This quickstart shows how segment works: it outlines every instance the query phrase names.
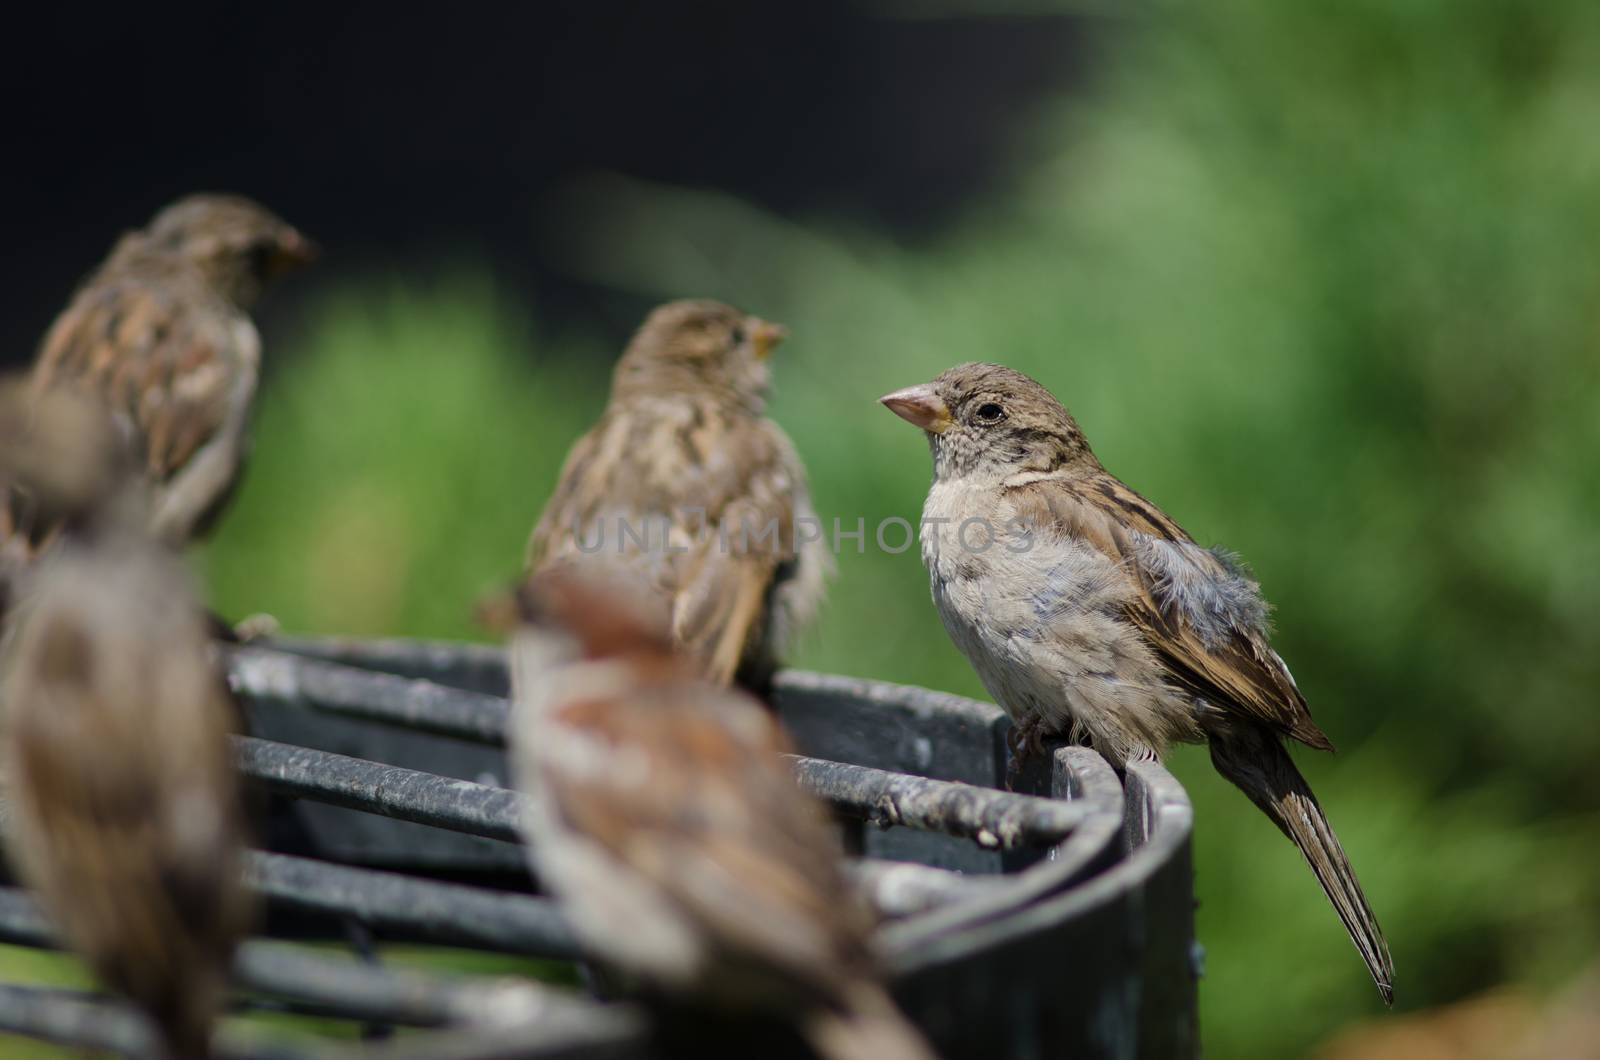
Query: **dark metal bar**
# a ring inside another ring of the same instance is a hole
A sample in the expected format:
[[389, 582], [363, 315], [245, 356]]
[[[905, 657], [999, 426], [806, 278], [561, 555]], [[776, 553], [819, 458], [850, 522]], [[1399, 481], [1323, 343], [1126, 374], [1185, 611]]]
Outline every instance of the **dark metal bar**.
[[492, 745], [503, 744], [509, 703], [502, 697], [460, 690], [426, 680], [407, 678], [298, 656], [280, 651], [244, 646], [228, 650], [229, 682], [235, 692], [255, 700], [302, 708], [310, 707], [324, 711]]
[[[1188, 850], [1191, 812], [1175, 782], [1155, 765], [1130, 767], [1124, 784], [1091, 750], [1063, 746], [1031, 776], [1034, 794], [1070, 798], [1085, 815], [1063, 840], [996, 853], [912, 827], [869, 832], [865, 851], [977, 873], [1006, 869], [1004, 876], [950, 878], [890, 864], [866, 864], [858, 870], [886, 906], [930, 906], [884, 925], [877, 940], [895, 977], [896, 996], [946, 1056], [1022, 1056], [1046, 1040], [1075, 1055], [1097, 1058], [1127, 1051], [1129, 1042], [1193, 1056], [1192, 895]], [[918, 777], [992, 785], [1004, 773], [1006, 719], [994, 706], [913, 688], [787, 670], [774, 682], [778, 710], [806, 754], [906, 772], [885, 787], [872, 775], [825, 763], [795, 762], [804, 784], [862, 818], [951, 831], [1000, 846], [1002, 839], [983, 815], [1017, 803], [966, 806], [952, 827], [937, 803], [967, 799], [967, 792], [895, 787]], [[365, 642], [318, 638], [271, 645], [318, 658], [483, 693], [502, 694], [506, 685], [503, 653], [493, 648], [432, 642]], [[314, 685], [290, 705], [328, 712], [320, 724], [344, 726], [328, 747], [363, 746], [361, 735], [378, 732], [373, 720], [478, 740], [453, 744], [457, 752], [495, 756], [493, 765], [450, 769], [459, 777], [507, 775], [482, 721], [453, 710], [454, 698], [434, 711], [427, 696], [407, 691], [420, 714], [354, 703]], [[499, 1035], [444, 1033], [401, 1038], [375, 1047], [378, 1055], [461, 1060], [549, 1054], [524, 1048], [520, 1027]], [[294, 732], [288, 697], [266, 697], [258, 716]], [[425, 750], [413, 759], [356, 751], [425, 770], [440, 769]], [[1062, 953], [1095, 953], [1095, 961], [1061, 963]], [[1047, 833], [1060, 837], [1069, 821], [1053, 820]], [[391, 806], [381, 812], [413, 814], [415, 807]], [[341, 804], [368, 808], [347, 791]], [[580, 1044], [569, 1055], [596, 1055]], [[942, 892], [969, 891], [946, 902]]]
[[251, 645], [302, 656], [405, 677], [425, 679], [446, 686], [502, 696], [508, 694], [509, 678], [506, 653], [502, 646], [472, 642], [423, 640], [404, 638], [365, 639], [321, 636], [275, 636]]
[[235, 962], [234, 981], [242, 989], [287, 1000], [295, 1011], [314, 1011], [327, 1016], [410, 1026], [478, 1025], [499, 1026], [542, 1017], [603, 1020], [627, 1011], [528, 981], [508, 977], [440, 976], [376, 965], [350, 958], [331, 956], [284, 943], [256, 942], [244, 946]]
[[773, 678], [773, 702], [800, 751], [808, 756], [909, 773], [936, 779], [991, 785], [1004, 771], [1003, 731], [1009, 724], [1003, 712], [993, 704], [921, 688], [859, 678], [797, 670], [782, 670]]
[[[234, 982], [244, 990], [290, 1001], [294, 1010], [311, 1010], [331, 1017], [415, 1026], [439, 1026], [448, 1023], [508, 1023], [532, 1011], [561, 1006], [593, 1007], [582, 1001], [512, 978], [439, 978], [321, 954], [283, 943], [247, 942], [234, 960]], [[56, 939], [31, 896], [17, 887], [0, 888], [0, 940], [27, 946], [56, 946]], [[294, 883], [280, 861], [274, 866], [272, 855], [258, 855], [254, 868], [260, 875], [277, 877], [277, 890]], [[534, 925], [551, 930], [542, 951], [569, 945], [564, 924], [538, 924], [539, 916], [533, 916]], [[330, 911], [350, 911], [346, 906], [327, 901], [318, 907]], [[5, 999], [0, 999], [0, 1023], [5, 1023]], [[382, 900], [382, 892], [374, 892], [373, 902]], [[348, 882], [361, 882], [358, 877], [346, 876]], [[526, 922], [527, 914], [513, 914]]]
[[156, 1042], [155, 1035], [147, 1022], [123, 1004], [90, 998], [81, 994], [12, 984], [0, 984], [0, 1029], [62, 1044], [107, 1051], [126, 1056], [143, 1056], [153, 1052]]
[[336, 959], [287, 944], [253, 943], [241, 948], [233, 969], [236, 986], [252, 992], [286, 1000], [290, 1009], [336, 1018], [356, 1019], [408, 1026], [441, 1026], [457, 1020], [455, 988], [438, 981], [347, 958]]
[[316, 750], [247, 737], [234, 737], [238, 764], [242, 774], [286, 794], [470, 834], [514, 842], [519, 841], [518, 822], [522, 796], [513, 791]]
[[[1068, 803], [954, 782], [932, 780], [872, 768], [797, 756], [794, 760], [799, 785], [845, 811], [883, 825], [900, 825], [973, 839], [988, 849], [1011, 849], [1028, 845], [1049, 846], [1064, 839], [1082, 819], [1085, 811]], [[288, 794], [491, 838], [516, 841], [519, 795], [512, 791], [249, 737], [237, 737], [242, 772]]]
[[398, 1037], [385, 1042], [368, 1045], [352, 1055], [365, 1060], [659, 1060], [663, 1053], [652, 1042], [648, 1025], [641, 1013], [631, 1012], [623, 1017], [604, 1020], [562, 1021], [544, 1020], [506, 1027], [439, 1031], [428, 1034]]
[[[158, 1056], [157, 1035], [148, 1022], [123, 1001], [78, 991], [0, 983], [0, 1030], [74, 1047], [130, 1057]], [[256, 1034], [227, 1029], [217, 1034], [212, 1046], [217, 1060], [330, 1060], [339, 1055], [331, 1047], [305, 1042], [278, 1042]]]
[[1125, 810], [1122, 787], [1115, 773], [1100, 755], [1084, 747], [1060, 746], [1052, 750], [1048, 788], [1086, 816], [1069, 838], [1051, 849], [1048, 857], [1023, 871], [998, 877], [1006, 886], [973, 892], [965, 901], [941, 906], [923, 915], [886, 924], [880, 932], [880, 947], [891, 970], [904, 971], [946, 958], [954, 951], [978, 952], [998, 938], [998, 932], [1026, 915], [1025, 910], [1059, 893], [1071, 893], [1114, 863]]
[[458, 944], [564, 960], [578, 959], [579, 948], [570, 926], [553, 901], [531, 896], [416, 878], [397, 873], [358, 868], [278, 854], [254, 852], [249, 860], [246, 877], [258, 893], [273, 901], [308, 911], [351, 916], [380, 930], [398, 932], [436, 942]]
[[[213, 1044], [218, 1060], [347, 1060], [354, 1056], [414, 1056], [431, 1060], [463, 1060], [498, 1056], [523, 1059], [582, 1055], [586, 1057], [641, 1055], [648, 1031], [643, 1013], [626, 1006], [605, 1006], [571, 999], [525, 984], [506, 984], [499, 1011], [472, 1026], [403, 1040], [393, 1047], [367, 1046], [357, 1050], [303, 1040], [279, 1041], [256, 1032], [242, 1033], [239, 1027], [219, 1031]], [[145, 1019], [120, 1000], [78, 991], [0, 983], [0, 1030], [74, 1047], [136, 1058], [157, 1056], [157, 1036]]]
[[1009, 886], [1009, 881], [995, 876], [969, 875], [909, 862], [865, 858], [849, 860], [846, 867], [848, 875], [880, 915], [887, 918], [901, 918], [925, 913], [933, 909], [969, 898], [981, 892]]
[[[353, 916], [376, 927], [439, 942], [472, 946], [561, 960], [577, 959], [580, 951], [569, 924], [553, 902], [531, 896], [471, 887], [269, 853], [253, 852], [247, 866], [247, 878], [256, 892], [269, 900], [316, 912]], [[49, 948], [57, 945], [55, 934], [30, 895], [19, 888], [0, 888], [0, 941]], [[284, 958], [252, 957], [245, 960], [244, 969], [264, 970], [282, 966]], [[256, 988], [276, 992], [295, 981], [286, 975], [275, 980], [250, 980]], [[331, 989], [309, 1000], [338, 993]], [[349, 976], [340, 981], [350, 986]]]
[[32, 897], [22, 888], [0, 888], [0, 941], [23, 945], [41, 947], [52, 947], [56, 945], [53, 931]]
[[969, 838], [988, 848], [1011, 849], [1026, 845], [1050, 846], [1063, 840], [1085, 819], [1089, 811], [1079, 805], [954, 782], [939, 781], [831, 761], [796, 757], [794, 763], [801, 786], [845, 811], [884, 826], [901, 825]]

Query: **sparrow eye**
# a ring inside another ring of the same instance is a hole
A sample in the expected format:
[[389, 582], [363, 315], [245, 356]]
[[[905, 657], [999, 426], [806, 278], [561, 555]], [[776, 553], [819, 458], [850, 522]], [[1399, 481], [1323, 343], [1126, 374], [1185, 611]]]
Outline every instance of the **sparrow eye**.
[[257, 276], [264, 277], [271, 273], [275, 259], [275, 247], [266, 243], [258, 242], [251, 245], [248, 250], [247, 255], [250, 270]]
[[997, 423], [1005, 417], [1005, 410], [997, 403], [989, 402], [982, 405], [976, 410], [975, 417], [980, 423], [991, 424]]
[[734, 326], [731, 333], [731, 342], [736, 347], [741, 346], [746, 342], [747, 334], [745, 327], [741, 324]]

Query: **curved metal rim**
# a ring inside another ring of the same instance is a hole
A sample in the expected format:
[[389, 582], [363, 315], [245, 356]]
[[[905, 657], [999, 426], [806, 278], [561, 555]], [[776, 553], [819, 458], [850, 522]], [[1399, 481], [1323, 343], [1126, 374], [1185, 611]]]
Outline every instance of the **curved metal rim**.
[[[886, 923], [879, 931], [879, 945], [889, 966], [897, 967], [935, 939], [945, 939], [1009, 916], [1057, 891], [1069, 888], [1106, 854], [1124, 823], [1124, 799], [1114, 774], [1099, 756], [1079, 748], [1059, 748], [1054, 755], [1053, 794], [1090, 802], [1091, 814], [1043, 860], [1016, 873], [984, 878], [986, 885], [957, 901]], [[445, 682], [442, 671], [469, 669], [504, 679], [507, 659], [499, 647], [474, 643], [396, 638], [374, 641], [340, 638], [301, 637], [276, 639], [268, 647], [243, 649], [239, 654], [262, 673], [271, 653], [315, 658], [327, 664], [389, 672], [389, 667], [433, 676], [394, 679], [415, 682], [421, 699]], [[966, 721], [982, 730], [1004, 723], [1005, 713], [993, 704], [921, 687], [811, 671], [788, 670], [779, 672], [774, 683], [780, 694], [825, 694], [881, 705], [917, 720], [942, 715]], [[281, 669], [270, 675], [280, 696], [293, 691]], [[394, 718], [368, 717], [375, 724], [403, 724], [411, 715], [401, 714]], [[984, 934], [975, 934], [972, 945], [982, 945]], [[475, 699], [499, 698], [472, 692]]]
[[[1050, 758], [1049, 794], [1093, 808], [1046, 859], [1021, 870], [985, 878], [995, 886], [974, 888], [951, 903], [886, 923], [878, 935], [887, 970], [895, 978], [964, 960], [1060, 926], [1136, 894], [1188, 846], [1193, 824], [1193, 808], [1175, 777], [1153, 761], [1129, 765], [1125, 785], [1098, 754], [1081, 747], [1057, 747]], [[592, 1002], [550, 993], [563, 1018], [552, 1035], [547, 1013], [511, 1012], [496, 1000], [494, 1017], [485, 1019], [470, 1002], [494, 983], [464, 979], [448, 996], [418, 996], [410, 977], [362, 967], [326, 966], [324, 958], [279, 954], [252, 942], [241, 953], [239, 982], [315, 1002], [333, 986], [356, 991], [426, 1024], [475, 1011], [461, 1028], [360, 1049], [359, 1055], [406, 1057], [489, 1057], [514, 1044], [520, 1056], [563, 1054], [581, 1042], [632, 1054], [647, 1045], [648, 1029], [627, 1006], [600, 1015]], [[385, 717], [365, 716], [374, 723], [407, 726], [407, 714], [428, 715], [427, 703], [441, 704], [457, 727], [477, 725], [479, 743], [498, 743], [493, 721], [506, 710], [504, 698], [485, 693], [455, 693], [465, 682], [488, 688], [505, 681], [504, 654], [496, 646], [460, 642], [394, 639], [288, 638], [270, 644], [279, 651], [403, 677], [409, 683]], [[997, 746], [1005, 715], [992, 704], [914, 686], [802, 671], [784, 671], [776, 679], [780, 693], [883, 705], [910, 723], [947, 721], [944, 739], [963, 739], [967, 729], [982, 733]], [[52, 992], [11, 992], [0, 998], [7, 1027], [46, 1037], [77, 1038], [117, 1006]], [[221, 1042], [224, 1056], [345, 1056], [348, 1050], [320, 1045], [280, 1050], [269, 1044], [248, 1039]], [[131, 1029], [109, 1026], [106, 1045], [127, 1047]], [[511, 1010], [524, 1009], [536, 995], [520, 989], [506, 999]], [[267, 692], [289, 702], [310, 698], [291, 685]], [[38, 917], [23, 908], [15, 919], [23, 936]], [[360, 715], [354, 699], [324, 708]], [[956, 770], [984, 768], [981, 754]], [[1123, 857], [1115, 857], [1123, 836]]]
[[1139, 801], [1131, 807], [1144, 818], [1142, 841], [1132, 847], [1126, 856], [1105, 871], [994, 924], [991, 931], [958, 933], [945, 938], [930, 940], [919, 961], [894, 968], [898, 973], [962, 958], [977, 950], [1043, 931], [1068, 920], [1084, 916], [1143, 886], [1182, 849], [1192, 836], [1193, 808], [1177, 779], [1157, 762], [1131, 762], [1126, 773], [1141, 789]]
[[[1092, 800], [1097, 810], [1044, 861], [1006, 878], [1006, 885], [915, 916], [886, 924], [879, 932], [885, 961], [896, 974], [958, 959], [999, 940], [1044, 929], [1097, 908], [1150, 878], [1190, 838], [1193, 809], [1178, 782], [1157, 762], [1132, 763], [1127, 773], [1140, 787], [1141, 805], [1130, 807], [1114, 771], [1099, 755], [1085, 748], [1058, 747], [1054, 754], [1055, 787], [1070, 798]], [[489, 644], [404, 638], [364, 640], [350, 638], [296, 637], [274, 639], [271, 646], [284, 652], [367, 669], [433, 673], [425, 680], [444, 685], [443, 673], [471, 671], [505, 679], [504, 650]], [[812, 671], [786, 670], [776, 675], [775, 686], [780, 692], [833, 694], [889, 707], [920, 719], [939, 714], [960, 718], [982, 728], [1004, 723], [1005, 713], [993, 704], [923, 687]], [[1147, 822], [1140, 832], [1143, 840], [1116, 864], [1084, 881], [1083, 875], [1115, 843], [1133, 809]]]

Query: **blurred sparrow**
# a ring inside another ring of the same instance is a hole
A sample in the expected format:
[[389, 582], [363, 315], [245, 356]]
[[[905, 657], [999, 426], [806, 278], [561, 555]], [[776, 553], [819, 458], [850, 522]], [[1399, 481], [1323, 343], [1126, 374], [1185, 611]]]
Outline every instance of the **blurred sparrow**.
[[[279, 274], [312, 258], [315, 248], [300, 233], [252, 201], [232, 195], [192, 194], [161, 211], [146, 228], [123, 236], [107, 260], [80, 289], [45, 337], [32, 374], [36, 393], [63, 387], [94, 396], [106, 407], [140, 459], [152, 491], [148, 527], [159, 539], [179, 545], [201, 532], [222, 507], [236, 481], [246, 449], [246, 427], [259, 371], [260, 339], [247, 313], [266, 284]], [[0, 547], [26, 561], [47, 541], [53, 528], [39, 520], [27, 497], [12, 489], [0, 521]]]
[[1018, 729], [1017, 754], [1043, 733], [1086, 739], [1114, 763], [1161, 756], [1171, 742], [1208, 742], [1215, 767], [1250, 797], [1301, 850], [1334, 905], [1387, 1002], [1392, 1000], [1392, 964], [1386, 942], [1337, 838], [1281, 741], [1287, 736], [1324, 751], [1333, 745], [1313, 720], [1287, 668], [1268, 643], [1267, 606], [1255, 581], [1230, 553], [1200, 547], [1166, 515], [1104, 470], [1068, 411], [1035, 380], [995, 364], [967, 364], [880, 399], [890, 410], [928, 433], [935, 473], [924, 511], [923, 553], [938, 610], [952, 638]]
[[871, 918], [843, 874], [839, 850], [821, 806], [799, 791], [781, 755], [792, 751], [776, 722], [753, 697], [706, 681], [634, 602], [559, 572], [531, 580], [516, 595], [518, 621], [511, 638], [514, 709], [510, 745], [519, 785], [531, 796], [525, 827], [541, 880], [560, 898], [580, 937], [597, 959], [681, 1001], [777, 1015], [792, 1022], [821, 1055], [846, 1060], [919, 1060], [933, 1055], [880, 984], [870, 948]]
[[756, 690], [763, 689], [790, 635], [815, 615], [828, 565], [819, 530], [813, 538], [803, 529], [817, 526], [801, 463], [785, 433], [761, 413], [770, 377], [766, 358], [787, 331], [714, 301], [678, 301], [656, 308], [635, 335], [615, 369], [610, 400], [598, 423], [572, 447], [553, 495], [532, 534], [527, 557], [531, 572], [572, 565], [651, 587], [667, 610], [673, 637], [720, 684], [735, 679]]
[[[120, 485], [106, 462], [112, 449], [83, 444], [98, 429], [111, 441], [102, 410], [52, 394], [26, 403], [15, 390], [0, 400], [0, 466], [50, 505], [70, 531], [26, 575], [0, 664], [9, 859], [63, 935], [104, 983], [142, 1008], [164, 1037], [169, 1058], [188, 1060], [208, 1055], [211, 1020], [220, 1003], [231, 953], [249, 918], [240, 872], [239, 798], [226, 731], [234, 709], [209, 654], [206, 625], [177, 556], [146, 537], [143, 490]], [[99, 469], [78, 464], [80, 458], [103, 461]], [[18, 453], [17, 438], [38, 448]], [[19, 432], [19, 417], [35, 421]]]

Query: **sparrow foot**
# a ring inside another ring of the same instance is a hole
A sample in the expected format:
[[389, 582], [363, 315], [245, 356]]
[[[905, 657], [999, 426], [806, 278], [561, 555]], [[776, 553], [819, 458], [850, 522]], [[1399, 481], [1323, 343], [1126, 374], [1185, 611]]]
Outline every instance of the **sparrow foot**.
[[266, 613], [256, 613], [246, 617], [233, 626], [233, 633], [239, 643], [246, 644], [256, 640], [273, 636], [280, 632], [281, 626], [275, 617]]
[[1019, 722], [1014, 724], [1007, 734], [1006, 740], [1009, 753], [1005, 784], [1008, 791], [1016, 791], [1023, 772], [1030, 763], [1044, 755], [1045, 727], [1042, 719], [1036, 715], [1029, 715]]

